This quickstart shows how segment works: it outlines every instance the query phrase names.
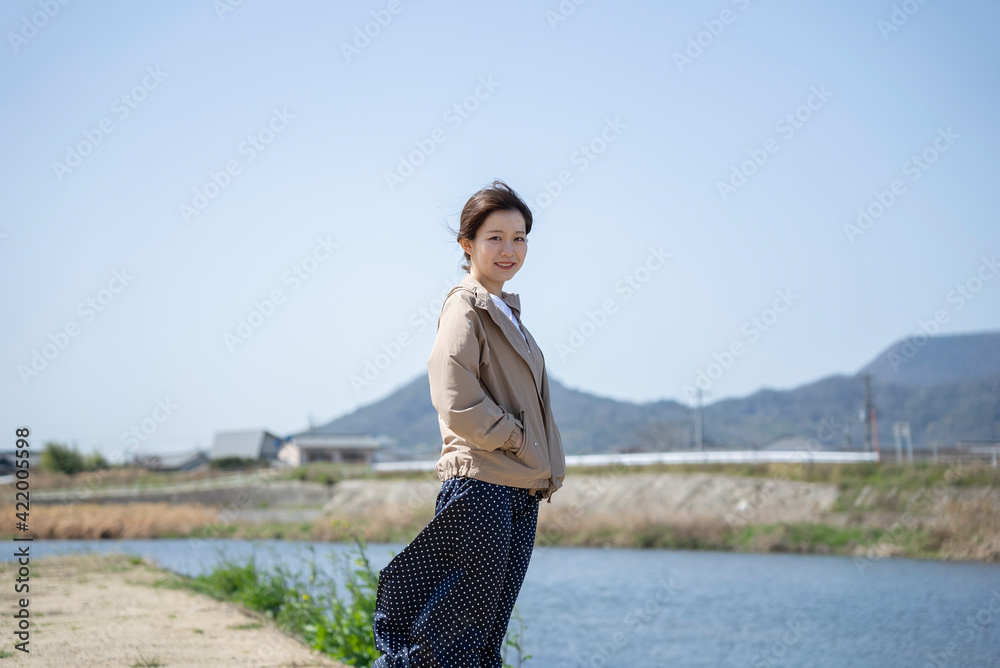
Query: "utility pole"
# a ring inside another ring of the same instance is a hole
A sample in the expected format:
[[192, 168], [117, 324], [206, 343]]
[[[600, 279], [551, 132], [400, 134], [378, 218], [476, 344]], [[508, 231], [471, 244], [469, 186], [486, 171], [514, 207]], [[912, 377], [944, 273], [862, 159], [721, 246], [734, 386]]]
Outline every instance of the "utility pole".
[[697, 451], [704, 451], [703, 434], [703, 420], [702, 397], [702, 391], [700, 388], [696, 390], [696, 409], [695, 432], [695, 446]]
[[864, 374], [865, 390], [865, 397], [864, 418], [866, 429], [865, 451], [874, 451], [874, 435], [873, 418], [874, 408], [871, 399], [871, 378], [870, 374]]
[[875, 408], [871, 400], [871, 390], [870, 386], [871, 374], [864, 374], [865, 388], [865, 412], [866, 434], [866, 451], [875, 451], [880, 461], [877, 427], [877, 418]]
[[903, 447], [901, 429], [904, 423], [900, 422], [892, 422], [892, 437], [895, 442], [896, 440], [896, 463], [898, 464], [903, 461]]
[[865, 390], [864, 418], [865, 426], [865, 451], [872, 451], [872, 445], [871, 412], [870, 385], [870, 374], [864, 374]]

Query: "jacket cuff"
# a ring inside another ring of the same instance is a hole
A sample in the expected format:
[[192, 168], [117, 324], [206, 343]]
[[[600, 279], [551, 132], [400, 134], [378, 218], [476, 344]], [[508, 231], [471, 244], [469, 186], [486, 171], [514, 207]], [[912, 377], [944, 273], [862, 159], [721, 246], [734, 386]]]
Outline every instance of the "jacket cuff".
[[503, 443], [502, 448], [508, 450], [514, 447], [521, 436], [523, 432], [522, 428], [516, 424], [513, 430], [507, 440]]

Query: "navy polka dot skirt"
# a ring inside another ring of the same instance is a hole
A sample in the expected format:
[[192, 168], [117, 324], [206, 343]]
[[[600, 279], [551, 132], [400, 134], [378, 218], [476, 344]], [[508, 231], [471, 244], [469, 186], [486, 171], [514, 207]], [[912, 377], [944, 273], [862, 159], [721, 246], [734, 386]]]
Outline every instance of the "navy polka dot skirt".
[[371, 668], [502, 668], [501, 645], [531, 557], [535, 535], [540, 493], [530, 494], [528, 490], [494, 484], [467, 477], [455, 477], [442, 482], [433, 519], [404, 550], [397, 554], [380, 572], [373, 623], [375, 646], [383, 654]]

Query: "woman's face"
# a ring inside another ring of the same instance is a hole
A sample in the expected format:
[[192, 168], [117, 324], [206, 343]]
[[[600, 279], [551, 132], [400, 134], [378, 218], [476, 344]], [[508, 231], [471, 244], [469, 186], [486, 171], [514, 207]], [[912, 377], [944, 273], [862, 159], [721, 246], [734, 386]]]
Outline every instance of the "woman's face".
[[491, 212], [480, 227], [474, 240], [463, 239], [459, 241], [463, 248], [471, 257], [470, 273], [492, 293], [499, 295], [504, 282], [511, 279], [523, 264], [527, 249], [526, 226], [524, 218], [518, 210], [501, 210]]

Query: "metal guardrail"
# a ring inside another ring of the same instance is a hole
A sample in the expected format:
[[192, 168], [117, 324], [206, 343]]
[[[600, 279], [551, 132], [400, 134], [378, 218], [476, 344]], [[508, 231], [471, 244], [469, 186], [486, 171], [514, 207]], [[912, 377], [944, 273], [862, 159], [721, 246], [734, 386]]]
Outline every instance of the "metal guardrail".
[[[652, 453], [628, 453], [566, 456], [566, 465], [579, 467], [615, 465], [638, 466], [662, 464], [762, 463], [855, 463], [880, 461], [876, 452], [799, 451], [749, 451], [709, 451], [697, 452], [687, 451]], [[84, 485], [72, 489], [35, 491], [31, 495], [38, 500], [65, 500], [75, 495], [133, 496], [219, 489], [244, 485], [254, 477], [272, 477], [282, 474], [282, 469], [268, 469], [256, 474], [236, 474], [232, 476], [162, 486], [136, 485], [113, 488], [88, 488]], [[383, 462], [372, 464], [372, 470], [378, 472], [434, 471], [438, 460]], [[993, 467], [997, 468], [998, 448], [994, 447], [973, 448], [970, 454], [991, 457]], [[0, 476], [0, 485], [11, 483], [16, 479], [14, 475]]]
[[[724, 451], [641, 453], [582, 455], [566, 456], [566, 466], [606, 466], [616, 464], [635, 466], [662, 464], [756, 463], [845, 463], [878, 462], [877, 454], [873, 452], [788, 451], [752, 451]], [[435, 470], [436, 460], [432, 461], [390, 462], [375, 463], [374, 471], [381, 472], [422, 471]]]
[[998, 458], [1000, 458], [1000, 444], [995, 444], [991, 446], [974, 446], [969, 449], [970, 453], [977, 455], [985, 455], [991, 458], [992, 468], [996, 469], [998, 466]]

